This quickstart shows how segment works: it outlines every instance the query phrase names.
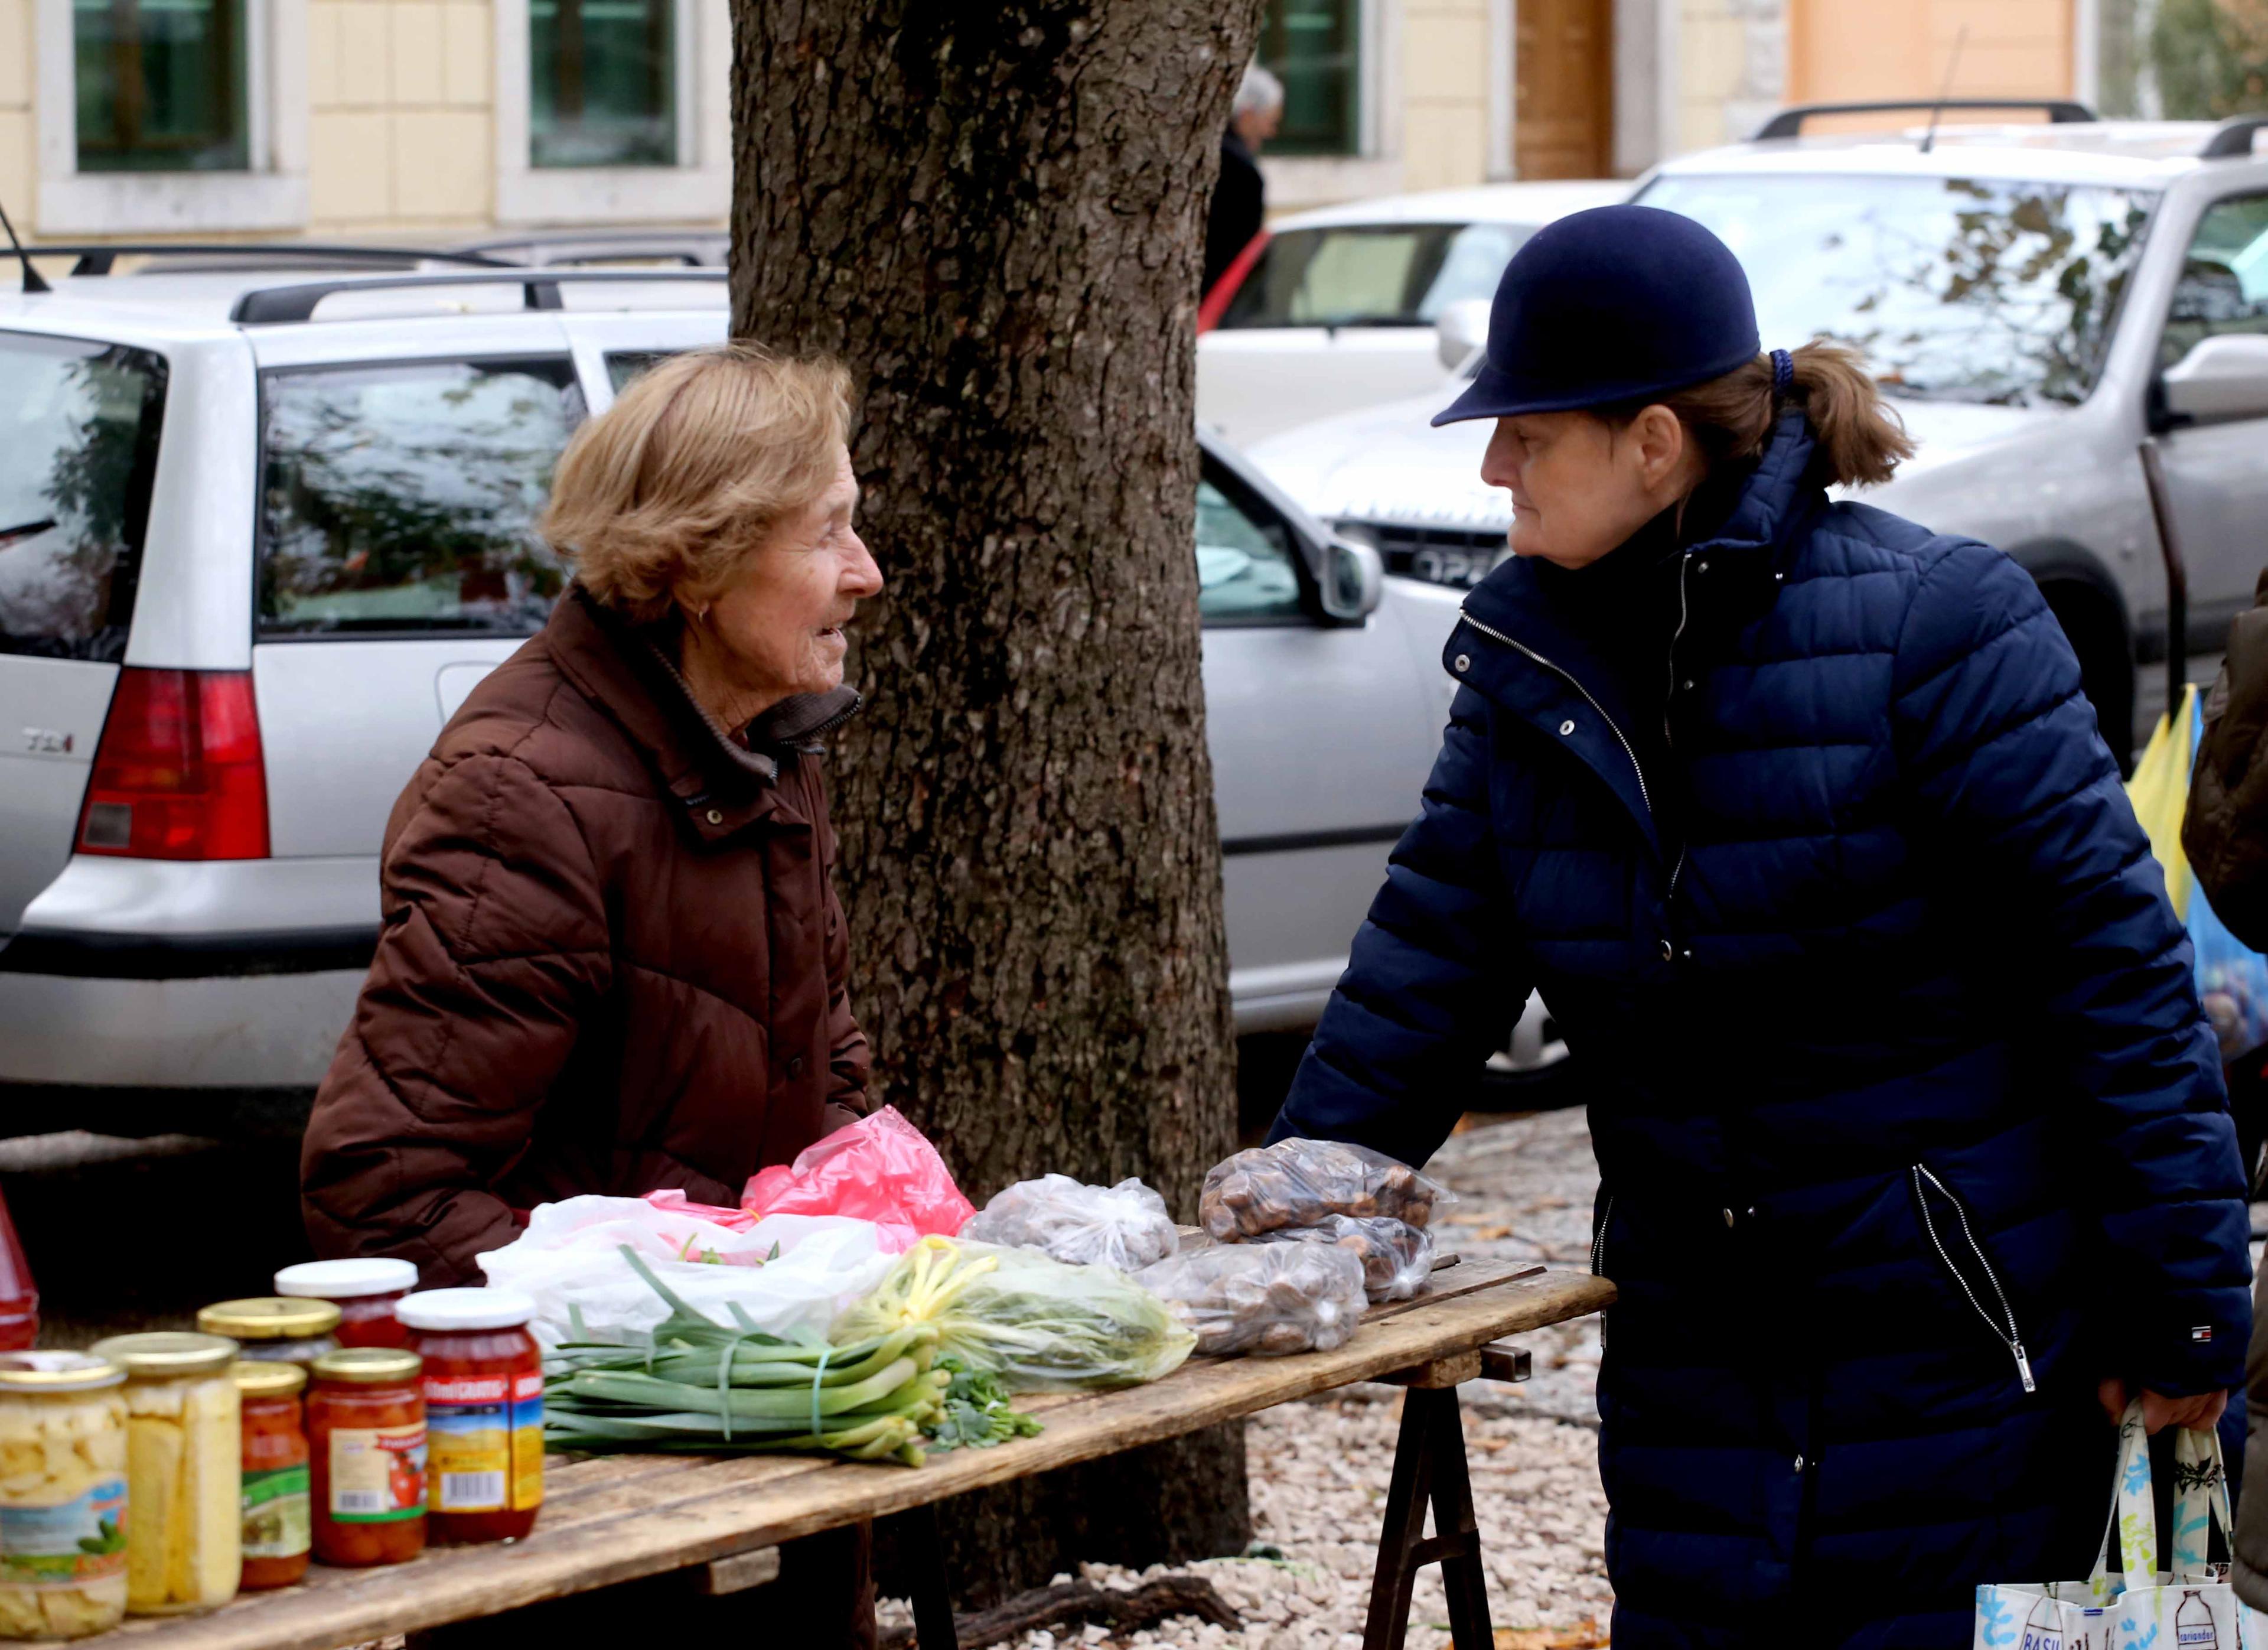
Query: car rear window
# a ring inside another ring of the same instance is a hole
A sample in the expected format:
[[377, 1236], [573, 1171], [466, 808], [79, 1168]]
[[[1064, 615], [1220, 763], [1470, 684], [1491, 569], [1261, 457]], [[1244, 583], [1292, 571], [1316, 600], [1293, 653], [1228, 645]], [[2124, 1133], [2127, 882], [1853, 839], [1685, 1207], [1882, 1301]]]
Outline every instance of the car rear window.
[[1222, 329], [1319, 326], [1432, 326], [1450, 304], [1470, 298], [1490, 299], [1510, 257], [1534, 232], [1533, 225], [1480, 223], [1462, 225], [1387, 225], [1285, 231], [1269, 239], [1218, 323]]
[[123, 346], [19, 333], [0, 333], [0, 652], [114, 662], [124, 653], [148, 518], [167, 381], [164, 357]]
[[438, 633], [526, 635], [541, 628], [567, 579], [566, 564], [534, 531], [559, 455], [585, 409], [571, 362], [563, 357], [427, 361], [268, 373], [262, 383], [263, 521], [258, 618], [264, 637]]

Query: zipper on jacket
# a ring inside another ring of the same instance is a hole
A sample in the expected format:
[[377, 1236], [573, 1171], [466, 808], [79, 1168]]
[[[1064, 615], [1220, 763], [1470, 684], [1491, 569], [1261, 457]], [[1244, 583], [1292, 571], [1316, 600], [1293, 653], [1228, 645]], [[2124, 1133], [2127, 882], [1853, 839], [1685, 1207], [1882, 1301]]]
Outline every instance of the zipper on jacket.
[[1591, 1271], [1595, 1276], [1603, 1276], [1607, 1228], [1611, 1219], [1615, 1199], [1610, 1193], [1606, 1200], [1594, 1235], [1591, 1254]]
[[[1688, 578], [1692, 559], [1690, 553], [1679, 561], [1679, 617], [1668, 647], [1668, 689], [1666, 695], [1663, 722], [1666, 749], [1675, 748], [1671, 727], [1671, 713], [1678, 687], [1675, 651], [1689, 622]], [[1666, 902], [1673, 901], [1686, 858], [1687, 846], [1681, 830], [1678, 853], [1667, 884]]]
[[[2017, 1322], [1998, 1275], [1975, 1237], [1962, 1204], [1926, 1165], [1916, 1162], [1910, 1170], [1923, 1226], [1940, 1259], [1977, 1314], [2008, 1348], [2015, 1362], [2023, 1390], [2029, 1394], [2036, 1392], [2036, 1381]], [[2001, 1314], [1999, 1322], [1986, 1307], [1948, 1252], [1931, 1215], [1925, 1183], [1936, 1189], [1954, 1208], [1963, 1237], [1992, 1289]]]
[[1613, 733], [1631, 761], [1644, 804], [1651, 818], [1652, 813], [1650, 796], [1644, 773], [1631, 743], [1599, 703], [1572, 674], [1510, 637], [1485, 624], [1461, 608], [1461, 617], [1476, 631], [1502, 645], [1509, 646], [1568, 682], [1589, 703]]

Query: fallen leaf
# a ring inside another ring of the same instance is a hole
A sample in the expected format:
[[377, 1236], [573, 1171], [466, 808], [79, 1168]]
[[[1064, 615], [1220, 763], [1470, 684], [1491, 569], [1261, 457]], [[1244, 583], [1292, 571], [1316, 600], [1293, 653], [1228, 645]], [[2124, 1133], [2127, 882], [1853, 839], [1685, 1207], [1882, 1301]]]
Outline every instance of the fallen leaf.
[[1606, 1650], [1611, 1642], [1606, 1632], [1599, 1627], [1594, 1618], [1587, 1617], [1570, 1628], [1497, 1628], [1493, 1634], [1494, 1650]]

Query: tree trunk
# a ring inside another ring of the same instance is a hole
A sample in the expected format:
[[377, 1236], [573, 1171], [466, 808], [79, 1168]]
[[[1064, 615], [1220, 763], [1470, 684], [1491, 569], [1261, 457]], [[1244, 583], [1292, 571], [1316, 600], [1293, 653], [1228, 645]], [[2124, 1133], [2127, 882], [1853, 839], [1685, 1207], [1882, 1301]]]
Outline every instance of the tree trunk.
[[[1098, 1182], [1138, 1174], [1189, 1219], [1203, 1173], [1233, 1145], [1233, 1059], [1217, 832], [1204, 727], [1194, 554], [1194, 332], [1204, 223], [1232, 90], [1257, 33], [1258, 0], [735, 0], [733, 320], [736, 335], [842, 357], [858, 379], [861, 525], [890, 586], [860, 617], [851, 674], [869, 704], [837, 740], [830, 776], [853, 938], [855, 1005], [876, 1049], [874, 1090], [929, 1131], [973, 1198], [1050, 1169]], [[968, 1602], [989, 1602], [1088, 1558], [1187, 1557], [1241, 1544], [1246, 1526], [1241, 1433], [1230, 1430], [988, 1497], [946, 1517], [950, 1556]]]

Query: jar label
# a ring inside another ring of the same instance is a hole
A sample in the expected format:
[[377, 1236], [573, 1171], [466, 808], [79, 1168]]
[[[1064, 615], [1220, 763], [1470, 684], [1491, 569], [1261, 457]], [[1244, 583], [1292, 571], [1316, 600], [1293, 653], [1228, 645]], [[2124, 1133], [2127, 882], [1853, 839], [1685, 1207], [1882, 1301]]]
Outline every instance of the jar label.
[[426, 1509], [427, 1433], [423, 1424], [366, 1429], [335, 1429], [329, 1433], [329, 1516], [341, 1523], [368, 1523], [396, 1521], [422, 1516]]
[[0, 1505], [0, 1585], [36, 1587], [77, 1586], [125, 1573], [127, 1484], [123, 1477], [99, 1478], [90, 1489], [70, 1501], [47, 1505]]
[[245, 1472], [242, 1482], [242, 1551], [247, 1558], [291, 1558], [310, 1551], [312, 1542], [309, 1468], [303, 1464], [271, 1470]]
[[526, 1509], [540, 1505], [542, 1409], [541, 1374], [430, 1376], [423, 1382], [431, 1440], [431, 1510], [440, 1513], [475, 1513]]

